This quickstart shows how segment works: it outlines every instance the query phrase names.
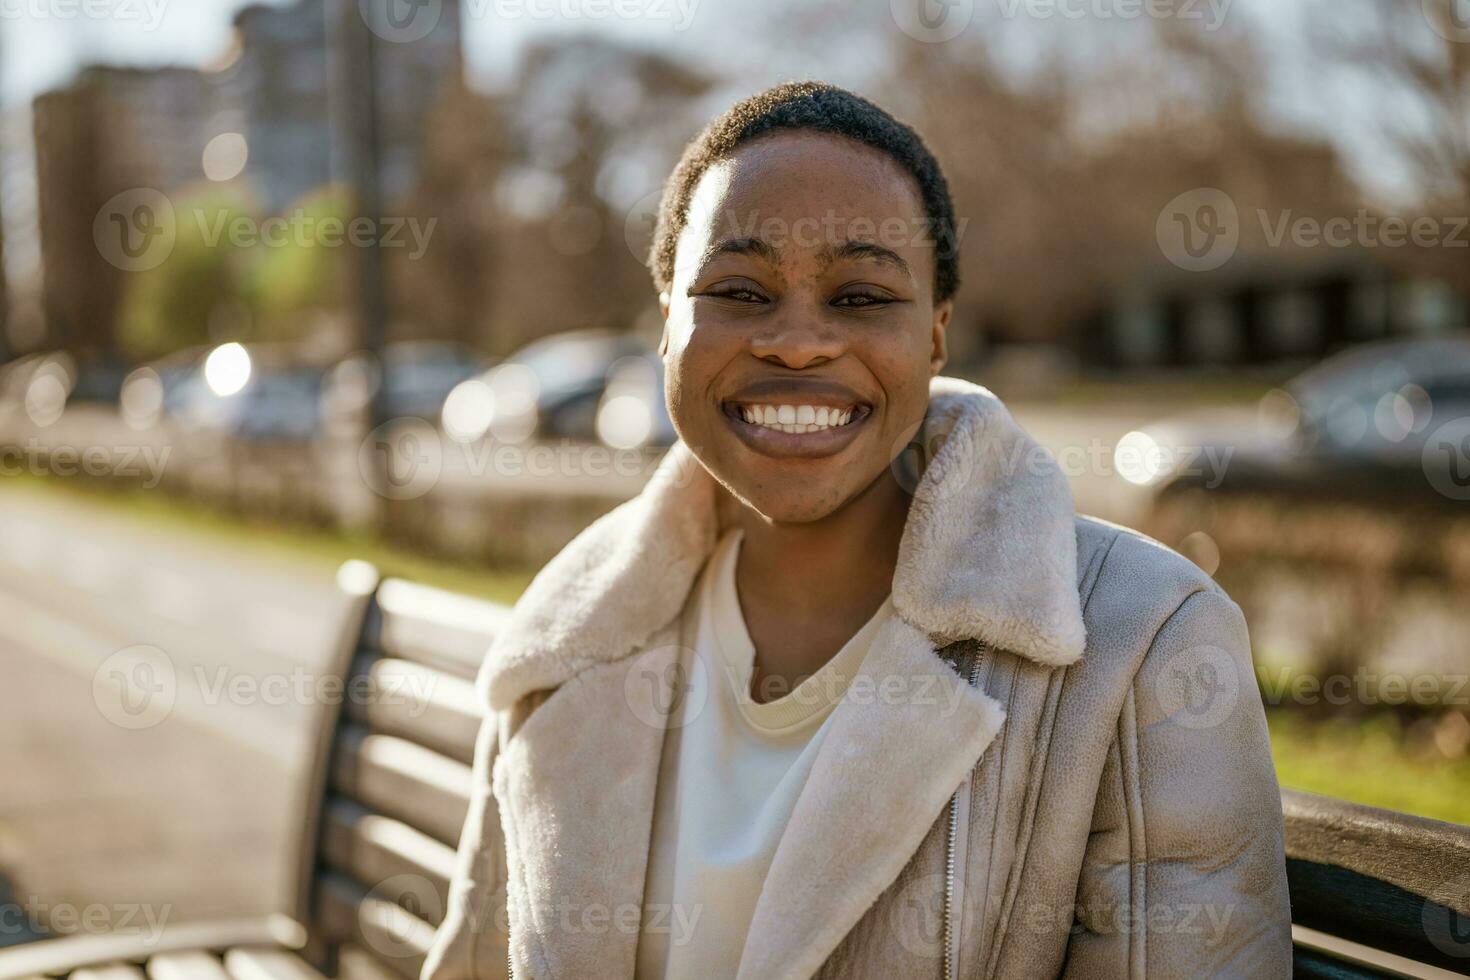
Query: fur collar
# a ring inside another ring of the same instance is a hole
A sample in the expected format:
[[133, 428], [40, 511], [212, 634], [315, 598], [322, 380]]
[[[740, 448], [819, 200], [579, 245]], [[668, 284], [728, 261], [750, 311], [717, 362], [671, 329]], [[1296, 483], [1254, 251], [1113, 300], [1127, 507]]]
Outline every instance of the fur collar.
[[[971, 637], [1047, 666], [1067, 666], [1081, 657], [1085, 636], [1076, 578], [1077, 554], [1071, 489], [1053, 458], [1020, 428], [1000, 401], [986, 389], [955, 378], [935, 377], [922, 432], [894, 465], [916, 485], [894, 575], [893, 598], [897, 616], [941, 644]], [[682, 442], [673, 445], [641, 493], [591, 524], [537, 575], [495, 639], [479, 676], [480, 693], [493, 710], [505, 710], [533, 691], [556, 687], [584, 669], [623, 658], [676, 617], [723, 526], [714, 480]]]

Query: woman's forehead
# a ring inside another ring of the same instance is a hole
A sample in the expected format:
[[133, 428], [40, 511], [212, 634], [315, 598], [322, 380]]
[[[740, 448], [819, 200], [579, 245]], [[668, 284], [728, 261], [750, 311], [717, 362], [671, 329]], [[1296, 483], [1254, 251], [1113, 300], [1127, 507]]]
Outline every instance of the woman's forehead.
[[681, 239], [681, 259], [690, 262], [725, 240], [757, 240], [785, 253], [806, 247], [826, 254], [855, 242], [877, 244], [898, 251], [917, 238], [916, 230], [927, 224], [927, 213], [914, 178], [885, 152], [842, 136], [795, 131], [762, 136], [711, 165], [694, 189]]
[[882, 210], [875, 218], [925, 213], [916, 179], [886, 152], [845, 136], [807, 131], [779, 131], [750, 141], [710, 166], [695, 189], [693, 199], [748, 208], [779, 207], [800, 211], [803, 207], [856, 206]]

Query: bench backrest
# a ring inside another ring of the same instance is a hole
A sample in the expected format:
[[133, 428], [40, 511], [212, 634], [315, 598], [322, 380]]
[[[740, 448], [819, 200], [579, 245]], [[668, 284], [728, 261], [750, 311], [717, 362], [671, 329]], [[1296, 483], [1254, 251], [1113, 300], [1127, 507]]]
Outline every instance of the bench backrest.
[[472, 682], [499, 623], [509, 612], [505, 607], [394, 579], [379, 582], [370, 567], [354, 562], [339, 578], [354, 596], [352, 623], [337, 654], [336, 675], [344, 678], [343, 696], [323, 708], [317, 754], [306, 793], [305, 830], [300, 842], [297, 920], [307, 924], [310, 939], [304, 955], [330, 975], [342, 967], [352, 974], [417, 977], [434, 932], [445, 913], [458, 840], [468, 807], [474, 746], [482, 715]]
[[1287, 863], [1296, 946], [1297, 977], [1443, 976], [1418, 964], [1462, 974], [1470, 970], [1470, 828], [1289, 790], [1283, 792]]

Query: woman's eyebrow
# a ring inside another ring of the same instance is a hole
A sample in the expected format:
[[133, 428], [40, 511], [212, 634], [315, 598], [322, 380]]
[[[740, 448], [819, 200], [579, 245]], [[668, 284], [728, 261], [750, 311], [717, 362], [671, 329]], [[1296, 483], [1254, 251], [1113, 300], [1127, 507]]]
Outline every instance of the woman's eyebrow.
[[840, 260], [849, 259], [871, 259], [890, 266], [907, 276], [911, 276], [910, 268], [905, 260], [895, 251], [875, 243], [856, 241], [848, 241], [838, 245], [828, 245], [823, 248], [820, 257], [824, 265], [830, 265]]
[[720, 241], [707, 248], [701, 258], [700, 267], [702, 269], [719, 256], [725, 254], [748, 255], [758, 257], [773, 266], [780, 266], [780, 249], [763, 239], [756, 237], [740, 237]]

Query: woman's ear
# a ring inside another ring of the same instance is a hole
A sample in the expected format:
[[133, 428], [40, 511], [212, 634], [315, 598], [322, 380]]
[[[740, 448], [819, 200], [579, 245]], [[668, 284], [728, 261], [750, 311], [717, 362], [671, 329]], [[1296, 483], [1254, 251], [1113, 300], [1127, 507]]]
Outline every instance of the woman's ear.
[[669, 335], [668, 320], [670, 305], [670, 297], [668, 291], [664, 290], [659, 293], [658, 302], [661, 315], [664, 321], [664, 325], [658, 347], [658, 353], [661, 358], [667, 355]]
[[953, 300], [947, 300], [935, 306], [931, 340], [931, 354], [930, 363], [931, 375], [939, 375], [947, 362], [947, 331], [953, 312]]

